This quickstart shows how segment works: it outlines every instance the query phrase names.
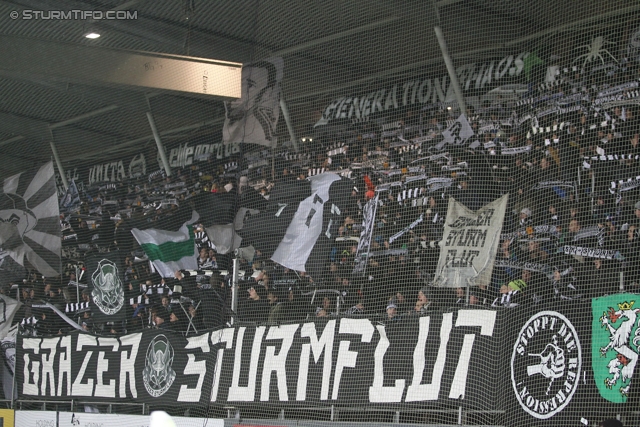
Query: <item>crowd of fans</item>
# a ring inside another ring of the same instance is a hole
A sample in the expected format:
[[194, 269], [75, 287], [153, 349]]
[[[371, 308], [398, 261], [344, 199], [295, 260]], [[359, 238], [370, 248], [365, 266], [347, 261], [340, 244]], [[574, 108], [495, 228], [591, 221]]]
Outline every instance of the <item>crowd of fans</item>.
[[[273, 162], [256, 162], [262, 153], [247, 155], [231, 167], [210, 158], [176, 171], [171, 178], [158, 174], [81, 189], [81, 202], [61, 216], [66, 271], [61, 278], [41, 280], [34, 272], [21, 283], [3, 283], [2, 293], [19, 296], [24, 305], [18, 318], [27, 334], [62, 334], [73, 328], [51, 309], [55, 307], [87, 331], [102, 334], [119, 334], [148, 328], [167, 329], [189, 334], [233, 322], [281, 323], [340, 316], [366, 316], [389, 322], [461, 305], [504, 307], [595, 297], [618, 292], [640, 292], [640, 194], [634, 185], [638, 175], [640, 114], [636, 101], [597, 104], [598, 93], [626, 83], [634, 83], [618, 92], [625, 96], [637, 88], [637, 68], [629, 65], [609, 74], [575, 74], [542, 92], [532, 90], [516, 101], [497, 98], [467, 112], [474, 135], [461, 145], [447, 145], [440, 151], [431, 148], [442, 140], [441, 133], [456, 119], [446, 107], [404, 111], [385, 121], [398, 124], [386, 127], [374, 120], [362, 123], [321, 126], [312, 142], [302, 145], [300, 153], [277, 153]], [[199, 271], [176, 271], [174, 278], [163, 278], [151, 271], [146, 256], [131, 236], [131, 228], [172, 215], [180, 204], [189, 204], [189, 197], [198, 192], [231, 192], [242, 198], [249, 192], [266, 200], [281, 183], [301, 180], [325, 170], [353, 178], [354, 188], [332, 249], [326, 256], [321, 278], [288, 269], [271, 261], [259, 247], [239, 259], [242, 274], [237, 291], [237, 307], [232, 307], [231, 254], [219, 254], [201, 226], [195, 225]], [[466, 288], [432, 288], [449, 196], [474, 211], [507, 192], [509, 201], [490, 286]], [[122, 321], [100, 323], [93, 320], [84, 261], [88, 253], [116, 251], [124, 253], [126, 310]], [[370, 246], [358, 251], [365, 204], [378, 204]], [[566, 252], [565, 247], [599, 249], [598, 255]], [[364, 272], [354, 273], [356, 258], [367, 259]], [[573, 95], [571, 109], [559, 104]], [[623, 188], [611, 184], [622, 180], [631, 183]], [[552, 113], [545, 112], [552, 103], [557, 109]]]

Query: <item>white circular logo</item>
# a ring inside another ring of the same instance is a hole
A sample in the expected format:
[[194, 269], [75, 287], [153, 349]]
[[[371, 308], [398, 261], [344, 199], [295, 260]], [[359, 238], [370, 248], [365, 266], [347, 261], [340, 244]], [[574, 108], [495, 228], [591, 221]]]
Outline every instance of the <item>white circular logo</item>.
[[573, 325], [564, 315], [553, 311], [543, 311], [530, 318], [521, 330], [514, 345], [511, 361], [511, 377], [514, 390], [519, 403], [526, 412], [538, 419], [547, 419], [562, 411], [571, 400], [578, 386], [581, 371], [582, 351], [578, 335]]
[[153, 338], [148, 347], [146, 357], [145, 366], [143, 370], [143, 382], [146, 389], [150, 396], [155, 397], [160, 397], [170, 388], [176, 378], [176, 373], [172, 368], [174, 356], [174, 350], [170, 343], [169, 339], [164, 335], [158, 335]]

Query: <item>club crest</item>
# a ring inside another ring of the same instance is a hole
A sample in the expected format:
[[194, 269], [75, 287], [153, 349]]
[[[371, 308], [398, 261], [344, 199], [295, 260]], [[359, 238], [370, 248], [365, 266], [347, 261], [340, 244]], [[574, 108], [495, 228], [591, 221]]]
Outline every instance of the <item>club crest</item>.
[[633, 374], [639, 357], [640, 349], [640, 295], [628, 294], [618, 294], [592, 300], [593, 325], [592, 330], [592, 362], [596, 384], [602, 397], [614, 403], [623, 403], [627, 401], [631, 388]]
[[174, 351], [168, 339], [165, 335], [157, 335], [150, 343], [146, 353], [145, 366], [143, 372], [143, 380], [145, 388], [151, 397], [160, 397], [170, 388], [176, 378], [176, 374], [172, 367], [174, 356]]
[[573, 325], [564, 315], [553, 311], [543, 311], [532, 316], [522, 328], [514, 345], [511, 361], [511, 374], [512, 384], [518, 401], [522, 408], [533, 417], [540, 419], [547, 419], [562, 411], [570, 402], [578, 386], [581, 373], [582, 351], [578, 335]]
[[93, 288], [91, 292], [92, 300], [102, 313], [106, 315], [113, 315], [119, 312], [124, 304], [124, 291], [122, 283], [118, 274], [117, 266], [111, 261], [107, 259], [102, 259], [98, 264], [96, 269], [92, 275]]

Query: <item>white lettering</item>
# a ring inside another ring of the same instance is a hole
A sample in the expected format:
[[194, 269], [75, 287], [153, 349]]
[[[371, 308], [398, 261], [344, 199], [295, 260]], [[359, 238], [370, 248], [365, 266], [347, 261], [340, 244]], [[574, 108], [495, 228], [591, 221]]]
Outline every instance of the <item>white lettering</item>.
[[[185, 384], [181, 385], [177, 401], [186, 402], [197, 402], [200, 400], [204, 378], [206, 371], [206, 360], [195, 361], [195, 355], [189, 352], [188, 356], [188, 360], [184, 370], [184, 375], [198, 375], [198, 380], [195, 388], [190, 388]], [[184, 349], [201, 349], [203, 353], [210, 353], [210, 348], [208, 342], [209, 338], [209, 334], [192, 337], [187, 337], [187, 344]]]
[[[432, 88], [431, 81], [430, 79], [425, 79], [421, 84], [418, 90], [418, 101], [421, 103], [427, 103], [431, 95]], [[426, 93], [424, 93], [424, 89], [426, 85], [426, 88], [427, 86]]]
[[400, 402], [405, 386], [405, 379], [396, 379], [393, 387], [383, 387], [384, 377], [384, 368], [383, 364], [384, 356], [390, 344], [386, 334], [385, 326], [379, 325], [375, 327], [377, 328], [380, 338], [374, 354], [374, 380], [372, 385], [369, 389], [369, 401], [373, 403], [383, 403]]
[[216, 361], [211, 397], [212, 402], [216, 402], [220, 381], [224, 349], [229, 349], [233, 347], [234, 328], [226, 328], [221, 330], [216, 331], [211, 334], [211, 343], [213, 346], [224, 342], [226, 345], [218, 350]]
[[85, 355], [79, 371], [73, 383], [72, 390], [72, 395], [79, 396], [93, 396], [94, 380], [88, 378], [86, 383], [82, 383], [82, 381], [90, 360], [93, 354], [93, 351], [83, 351], [83, 346], [97, 346], [96, 338], [89, 335], [81, 334], [77, 337], [76, 352], [80, 354], [84, 353]]
[[286, 359], [294, 338], [295, 333], [299, 325], [294, 324], [290, 325], [276, 326], [270, 328], [265, 339], [268, 340], [282, 340], [282, 344], [278, 356], [275, 355], [276, 346], [267, 346], [263, 366], [260, 401], [269, 401], [269, 394], [271, 375], [272, 372], [276, 372], [279, 400], [282, 401], [288, 401], [288, 394], [286, 376]]
[[[108, 383], [104, 383], [103, 378], [104, 372], [108, 372], [109, 362], [108, 360], [104, 358], [105, 352], [100, 350], [98, 353], [98, 359], [96, 369], [96, 381], [95, 396], [100, 397], [116, 398], [115, 389], [116, 382], [110, 379]], [[112, 351], [118, 351], [119, 347], [119, 341], [115, 338], [106, 338], [100, 337], [98, 340], [99, 345], [112, 347]]]
[[[22, 348], [25, 352], [23, 355], [24, 364], [23, 375], [23, 394], [36, 396], [39, 395], [39, 387], [38, 387], [40, 376], [40, 361], [30, 361], [29, 352], [24, 350], [32, 350], [34, 354], [39, 354], [39, 346], [41, 339], [37, 338], [24, 338]], [[31, 374], [33, 374], [33, 382], [31, 382]]]
[[250, 359], [248, 385], [245, 387], [239, 386], [239, 380], [241, 368], [241, 362], [243, 338], [246, 327], [239, 328], [236, 343], [232, 383], [229, 391], [228, 401], [254, 401], [255, 397], [256, 379], [262, 338], [266, 329], [263, 325], [255, 329], [255, 332]]
[[335, 332], [336, 320], [331, 320], [326, 323], [320, 339], [317, 338], [315, 323], [307, 323], [302, 325], [301, 332], [301, 338], [310, 338], [310, 343], [306, 343], [302, 345], [299, 367], [296, 400], [301, 401], [306, 400], [306, 394], [308, 375], [309, 359], [311, 351], [313, 352], [314, 362], [317, 364], [323, 351], [325, 352], [323, 367], [323, 380], [321, 386], [321, 400], [327, 400], [329, 391], [331, 370], [332, 368], [332, 356]]
[[120, 353], [120, 366], [119, 389], [119, 398], [127, 398], [126, 390], [127, 376], [129, 379], [129, 389], [133, 398], [137, 398], [136, 379], [135, 375], [136, 371], [135, 366], [135, 360], [138, 352], [142, 334], [139, 333], [122, 336], [120, 340], [122, 347], [126, 347], [131, 346], [131, 349], [128, 353], [126, 350], [122, 349]]
[[[464, 398], [469, 367], [473, 345], [475, 338], [475, 334], [465, 334], [462, 348], [458, 360], [458, 364], [454, 376], [450, 391], [449, 398], [453, 399]], [[480, 334], [486, 336], [492, 336], [496, 319], [496, 311], [459, 310], [456, 322], [455, 327], [472, 326], [481, 327]]]
[[[350, 341], [341, 341], [338, 354], [334, 379], [334, 384], [332, 392], [332, 399], [337, 401], [342, 373], [345, 368], [353, 368], [356, 366], [357, 352], [349, 350]], [[345, 318], [340, 321], [339, 334], [355, 334], [362, 335], [361, 342], [370, 342], [374, 333], [374, 329], [371, 323], [368, 319], [353, 319]]]
[[392, 88], [387, 95], [385, 103], [384, 108], [385, 111], [389, 109], [392, 105], [396, 110], [398, 108], [397, 99], [397, 84], [394, 84]]
[[437, 400], [438, 398], [442, 376], [446, 359], [446, 348], [449, 340], [452, 327], [453, 313], [444, 313], [440, 333], [440, 345], [433, 370], [432, 381], [430, 384], [421, 384], [425, 366], [425, 353], [426, 343], [429, 331], [430, 317], [421, 317], [418, 339], [418, 343], [415, 348], [414, 353], [414, 373], [412, 382], [407, 391], [406, 402]]
[[72, 346], [71, 341], [71, 336], [67, 335], [60, 339], [60, 351], [58, 364], [59, 368], [58, 375], [58, 381], [56, 393], [57, 396], [63, 396], [62, 387], [66, 377], [66, 391], [65, 396], [69, 396], [71, 393], [71, 381], [72, 377], [71, 370], [71, 350]]
[[47, 385], [49, 385], [50, 394], [55, 394], [56, 390], [55, 383], [54, 360], [55, 360], [57, 345], [58, 347], [59, 338], [50, 338], [48, 339], [43, 339], [40, 345], [42, 368], [42, 376], [41, 374], [42, 381], [40, 385], [40, 395], [47, 396]]

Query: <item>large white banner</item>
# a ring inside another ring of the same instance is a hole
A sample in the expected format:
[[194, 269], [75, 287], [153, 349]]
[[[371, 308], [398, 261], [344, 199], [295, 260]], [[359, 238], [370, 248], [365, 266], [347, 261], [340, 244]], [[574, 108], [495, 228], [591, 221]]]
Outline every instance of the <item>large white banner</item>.
[[224, 144], [237, 143], [253, 143], [273, 147], [277, 145], [276, 129], [280, 111], [280, 84], [283, 74], [283, 58], [271, 58], [244, 65], [242, 71], [242, 90], [240, 99], [225, 104], [226, 110], [226, 118], [223, 128], [223, 140]]
[[445, 224], [443, 238], [439, 243], [441, 250], [434, 285], [442, 287], [463, 287], [489, 284], [498, 247], [507, 203], [508, 195], [505, 195], [475, 212], [470, 210], [453, 198], [449, 198], [448, 212]]

